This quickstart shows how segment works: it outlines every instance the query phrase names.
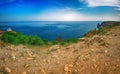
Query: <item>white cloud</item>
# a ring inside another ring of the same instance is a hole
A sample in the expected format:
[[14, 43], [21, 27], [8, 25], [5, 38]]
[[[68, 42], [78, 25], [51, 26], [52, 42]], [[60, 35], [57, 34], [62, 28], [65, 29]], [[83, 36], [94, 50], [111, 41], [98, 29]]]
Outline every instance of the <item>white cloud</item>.
[[119, 21], [118, 16], [113, 16], [115, 15], [111, 16], [113, 15], [100, 15], [96, 16], [98, 15], [93, 16], [89, 16], [84, 14], [82, 14], [79, 12], [71, 10], [67, 10], [65, 9], [64, 11], [62, 10], [54, 12], [44, 12], [43, 14], [39, 14], [35, 16], [31, 17], [32, 18], [34, 19], [32, 20], [36, 20], [41, 21], [39, 20], [44, 21], [118, 21], [118, 19]]
[[56, 12], [58, 13], [49, 13], [41, 14], [33, 16], [22, 16], [12, 17], [1, 19], [0, 17], [1, 22], [2, 20], [5, 21], [120, 21], [119, 18], [120, 20], [120, 15], [115, 16], [103, 15], [99, 16], [101, 15], [96, 16], [98, 15], [92, 16], [85, 15], [83, 14], [73, 12], [75, 13], [68, 12], [62, 13], [58, 12], [60, 13]]
[[[15, 17], [11, 16], [6, 16], [9, 18], [6, 18], [2, 19], [7, 21], [9, 20], [10, 21], [119, 21], [120, 17], [119, 19], [120, 16], [118, 15], [108, 15], [110, 14], [106, 15], [91, 15], [93, 16], [83, 14], [74, 10], [67, 8], [68, 9], [64, 8], [66, 9], [62, 9], [54, 11], [48, 11], [38, 14], [31, 16], [33, 15], [29, 16], [13, 16]], [[2, 20], [1, 18], [0, 20]]]
[[[54, 21], [73, 21], [78, 19], [76, 18], [78, 15], [78, 13], [75, 12], [68, 9], [61, 9], [61, 10], [53, 12], [44, 12], [43, 14], [39, 14], [35, 16], [32, 17], [37, 20], [41, 20]], [[80, 15], [81, 14], [79, 14], [79, 15]]]
[[85, 3], [90, 7], [103, 6], [111, 6], [120, 7], [120, 0], [79, 0], [80, 2], [84, 2]]

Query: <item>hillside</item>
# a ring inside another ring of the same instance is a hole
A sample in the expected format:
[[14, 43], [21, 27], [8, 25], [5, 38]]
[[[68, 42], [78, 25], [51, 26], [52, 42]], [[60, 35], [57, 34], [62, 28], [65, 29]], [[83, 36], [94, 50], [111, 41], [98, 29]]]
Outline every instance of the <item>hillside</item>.
[[0, 42], [0, 74], [119, 74], [120, 72], [120, 40], [120, 26], [118, 25], [116, 26], [112, 26], [110, 27], [108, 26], [98, 30], [91, 31], [88, 33], [83, 37], [79, 39], [76, 43], [72, 43], [64, 45], [56, 45], [58, 44], [51, 46], [41, 46], [21, 45], [17, 45], [7, 44], [1, 41]]

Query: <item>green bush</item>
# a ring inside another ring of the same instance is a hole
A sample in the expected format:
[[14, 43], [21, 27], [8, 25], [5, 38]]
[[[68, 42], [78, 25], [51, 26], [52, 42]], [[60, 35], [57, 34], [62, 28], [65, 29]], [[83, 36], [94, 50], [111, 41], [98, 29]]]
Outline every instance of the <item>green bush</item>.
[[74, 43], [78, 41], [78, 38], [71, 38], [64, 40], [65, 42], [70, 43], [70, 42]]
[[65, 45], [66, 43], [67, 42], [63, 41], [58, 44], [62, 45]]
[[16, 45], [19, 44], [24, 44], [37, 45], [44, 45], [44, 41], [37, 36], [32, 36], [24, 35], [21, 33], [8, 32], [4, 32], [2, 36], [1, 35], [1, 40], [7, 43], [11, 43]]
[[52, 42], [53, 45], [56, 44], [60, 43], [62, 41], [54, 40]]
[[68, 43], [73, 43], [78, 41], [78, 39], [76, 38], [72, 38], [63, 40], [62, 38], [56, 39], [52, 41], [47, 41], [49, 40], [43, 39], [43, 40], [37, 36], [35, 36], [23, 35], [22, 33], [16, 32], [18, 33], [12, 32], [4, 32], [0, 38], [1, 40], [7, 43], [11, 43], [16, 45], [20, 44], [31, 45], [53, 45], [57, 44], [64, 45]]
[[52, 42], [53, 45], [56, 44], [64, 45], [68, 43], [76, 43], [78, 40], [78, 38], [70, 38], [66, 39], [56, 40], [56, 39], [53, 41]]

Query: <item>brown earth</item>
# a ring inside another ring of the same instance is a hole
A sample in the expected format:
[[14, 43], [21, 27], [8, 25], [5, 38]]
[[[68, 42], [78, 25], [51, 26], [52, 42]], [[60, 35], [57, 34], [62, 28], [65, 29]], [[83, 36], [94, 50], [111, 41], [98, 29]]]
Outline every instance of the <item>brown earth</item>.
[[77, 43], [75, 43], [63, 46], [57, 45], [55, 45], [51, 47], [47, 47], [31, 46], [18, 45], [18, 46], [13, 45], [9, 44], [5, 44], [2, 42], [0, 42], [0, 74], [120, 74], [120, 26], [118, 26], [113, 28], [104, 35], [95, 35], [90, 38], [86, 38], [84, 37], [80, 39], [79, 40]]

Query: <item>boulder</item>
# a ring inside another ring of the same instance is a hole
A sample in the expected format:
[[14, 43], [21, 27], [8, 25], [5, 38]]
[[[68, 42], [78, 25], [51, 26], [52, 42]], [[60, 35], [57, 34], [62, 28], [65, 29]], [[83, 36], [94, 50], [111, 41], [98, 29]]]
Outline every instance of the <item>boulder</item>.
[[4, 67], [5, 72], [10, 73], [11, 73], [11, 69], [8, 67]]
[[69, 71], [69, 68], [67, 63], [64, 67], [64, 71], [67, 72]]
[[49, 51], [57, 51], [55, 50], [60, 49], [60, 45], [55, 45], [51, 47], [50, 46]]

